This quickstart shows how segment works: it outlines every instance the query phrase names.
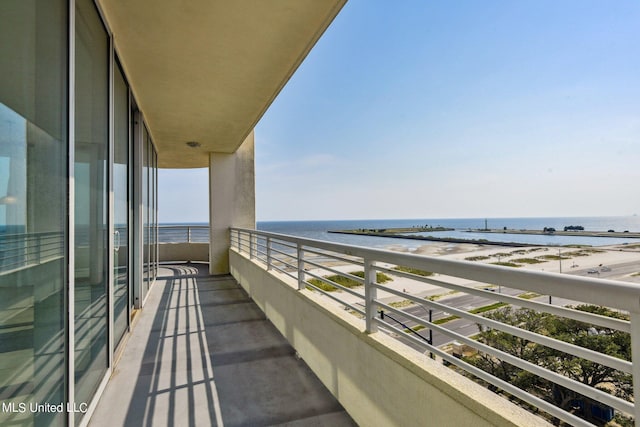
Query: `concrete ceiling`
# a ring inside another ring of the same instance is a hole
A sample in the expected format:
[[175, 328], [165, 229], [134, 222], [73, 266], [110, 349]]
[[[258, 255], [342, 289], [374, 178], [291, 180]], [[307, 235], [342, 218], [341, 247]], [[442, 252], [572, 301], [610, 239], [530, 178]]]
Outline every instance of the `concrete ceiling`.
[[[139, 106], [144, 115], [158, 152], [160, 168], [208, 167], [208, 152], [233, 153], [247, 136], [347, 0], [98, 0], [114, 37], [115, 46]], [[194, 149], [185, 144], [191, 140], [201, 144]]]

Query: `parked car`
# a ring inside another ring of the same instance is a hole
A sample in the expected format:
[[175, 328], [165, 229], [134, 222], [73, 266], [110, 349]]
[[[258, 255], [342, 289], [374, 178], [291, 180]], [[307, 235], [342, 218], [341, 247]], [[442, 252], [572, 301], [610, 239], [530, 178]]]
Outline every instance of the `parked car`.
[[611, 270], [611, 268], [609, 267], [608, 267], [605, 266], [601, 267], [600, 271], [603, 272], [610, 272]]
[[599, 272], [599, 271], [595, 269], [591, 269], [586, 272], [589, 274], [598, 274]]

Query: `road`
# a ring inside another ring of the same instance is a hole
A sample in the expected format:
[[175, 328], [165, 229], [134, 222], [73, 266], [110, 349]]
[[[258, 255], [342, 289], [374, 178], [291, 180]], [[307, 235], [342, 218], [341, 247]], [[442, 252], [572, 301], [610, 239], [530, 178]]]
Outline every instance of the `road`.
[[[567, 274], [599, 278], [618, 279], [640, 271], [640, 261], [638, 262], [630, 262], [607, 265], [612, 271], [600, 271], [596, 274], [590, 274], [587, 272], [593, 268], [572, 269], [564, 273]], [[495, 303], [493, 299], [467, 294], [449, 297], [441, 301], [448, 306], [467, 311], [475, 308], [482, 307]], [[456, 319], [442, 324], [441, 327], [464, 336], [471, 336], [479, 332], [478, 326], [475, 322], [465, 319]], [[384, 320], [389, 324], [402, 329], [417, 326], [417, 323], [402, 316], [386, 313]], [[421, 305], [412, 305], [402, 310], [405, 312], [425, 320], [429, 319], [429, 308]], [[433, 345], [437, 347], [456, 340], [449, 335], [434, 330], [432, 334]], [[450, 313], [434, 308], [431, 312], [432, 321], [448, 317]], [[495, 290], [496, 294], [499, 290], [503, 294], [514, 296], [520, 295], [524, 291], [502, 287]], [[552, 298], [553, 305], [565, 305], [579, 304], [580, 302], [557, 298]], [[417, 332], [425, 339], [429, 339], [429, 329], [423, 329]], [[425, 351], [422, 347], [410, 341], [405, 342], [419, 351]], [[535, 301], [548, 302], [548, 296], [540, 296]]]
[[[639, 256], [639, 260], [635, 261], [616, 264], [607, 265], [612, 271], [602, 271], [600, 267], [595, 267], [575, 269], [568, 269], [566, 272], [563, 268], [563, 273], [567, 274], [583, 276], [613, 279], [619, 279], [631, 274], [636, 273], [640, 271], [640, 253]], [[589, 274], [588, 271], [593, 269], [598, 270], [598, 273], [594, 274]]]
[[[448, 298], [442, 302], [451, 307], [466, 311], [476, 308], [483, 307], [495, 303], [496, 300], [468, 294], [465, 294]], [[467, 319], [455, 319], [440, 325], [444, 328], [464, 336], [469, 336], [478, 333], [478, 327], [476, 323]], [[401, 329], [417, 326], [417, 323], [403, 316], [399, 316], [395, 314], [385, 314], [384, 319], [386, 322]], [[429, 309], [421, 305], [412, 305], [402, 311], [423, 319], [428, 320], [429, 316]], [[433, 345], [438, 346], [454, 341], [454, 338], [442, 332], [433, 331]], [[444, 318], [449, 317], [451, 313], [437, 309], [432, 309], [431, 314], [433, 321]], [[514, 296], [522, 294], [522, 291], [503, 287], [499, 290], [504, 294]], [[418, 333], [427, 339], [429, 335], [428, 329], [424, 329]], [[416, 349], [420, 349], [418, 345], [412, 344]], [[398, 322], [402, 322], [401, 326]]]

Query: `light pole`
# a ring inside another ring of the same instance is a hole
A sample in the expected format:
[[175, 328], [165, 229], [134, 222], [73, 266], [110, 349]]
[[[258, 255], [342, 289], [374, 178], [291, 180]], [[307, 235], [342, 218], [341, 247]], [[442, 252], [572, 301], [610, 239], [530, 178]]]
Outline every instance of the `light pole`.
[[[559, 273], [562, 273], [561, 253], [561, 252], [560, 248], [559, 250], [558, 248], [558, 252], [559, 268]], [[549, 295], [549, 303], [551, 306], [552, 302], [552, 297], [553, 296]]]
[[562, 268], [561, 257], [561, 253], [560, 249], [558, 249], [559, 265], [559, 272], [562, 273]]

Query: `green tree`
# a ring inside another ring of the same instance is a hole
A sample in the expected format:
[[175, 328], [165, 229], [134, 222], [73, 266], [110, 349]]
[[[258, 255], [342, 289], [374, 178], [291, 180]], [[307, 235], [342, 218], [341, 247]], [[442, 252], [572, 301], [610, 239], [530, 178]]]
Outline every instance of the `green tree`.
[[[632, 401], [632, 385], [631, 376], [598, 363], [579, 358], [509, 334], [492, 329], [486, 330], [481, 330], [478, 340], [507, 353], [566, 376], [584, 384], [610, 392]], [[610, 329], [597, 329], [587, 323], [522, 308], [518, 309], [506, 308], [487, 313], [486, 317], [533, 332], [626, 360], [631, 360], [631, 343], [630, 334]], [[579, 394], [529, 373], [490, 355], [480, 353], [469, 361], [476, 366], [531, 393], [553, 401], [557, 406], [568, 410], [575, 400], [584, 399]], [[582, 305], [574, 308], [600, 315], [625, 319], [624, 315], [606, 308], [589, 305]]]

